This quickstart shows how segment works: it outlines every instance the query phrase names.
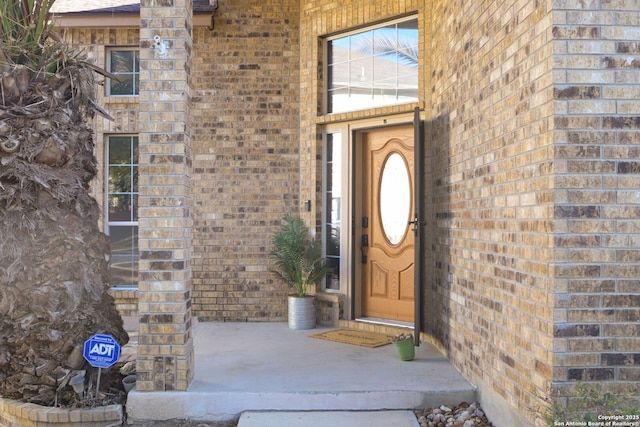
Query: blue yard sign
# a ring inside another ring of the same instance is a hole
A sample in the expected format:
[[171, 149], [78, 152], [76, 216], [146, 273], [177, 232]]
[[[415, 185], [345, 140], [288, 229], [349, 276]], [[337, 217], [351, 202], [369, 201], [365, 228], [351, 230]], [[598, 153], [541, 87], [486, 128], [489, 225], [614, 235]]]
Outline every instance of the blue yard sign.
[[97, 334], [86, 340], [84, 346], [84, 350], [83, 354], [85, 359], [94, 367], [101, 368], [108, 368], [118, 361], [120, 354], [120, 346], [111, 335]]

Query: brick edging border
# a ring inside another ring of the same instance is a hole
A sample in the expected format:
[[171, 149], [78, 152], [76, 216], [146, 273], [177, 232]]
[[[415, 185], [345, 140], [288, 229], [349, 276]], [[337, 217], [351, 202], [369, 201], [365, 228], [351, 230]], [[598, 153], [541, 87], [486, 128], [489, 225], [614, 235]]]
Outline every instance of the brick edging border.
[[48, 407], [8, 399], [0, 398], [0, 427], [75, 427], [79, 426], [86, 427], [120, 427], [123, 422], [123, 406], [119, 404], [92, 408], [83, 408], [75, 409]]

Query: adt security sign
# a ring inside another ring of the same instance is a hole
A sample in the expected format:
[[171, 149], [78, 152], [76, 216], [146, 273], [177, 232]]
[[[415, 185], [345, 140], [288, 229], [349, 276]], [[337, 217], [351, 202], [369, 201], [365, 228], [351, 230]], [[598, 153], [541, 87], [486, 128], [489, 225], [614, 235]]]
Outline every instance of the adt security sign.
[[83, 354], [85, 359], [94, 367], [101, 368], [108, 368], [118, 361], [120, 354], [120, 346], [111, 335], [97, 334], [85, 341]]

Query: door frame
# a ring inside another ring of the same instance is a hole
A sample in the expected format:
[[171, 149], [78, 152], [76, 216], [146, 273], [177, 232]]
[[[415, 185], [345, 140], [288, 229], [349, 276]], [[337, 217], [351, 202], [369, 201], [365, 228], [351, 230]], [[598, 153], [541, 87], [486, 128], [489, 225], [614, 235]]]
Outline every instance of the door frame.
[[[394, 126], [413, 125], [418, 119], [419, 129], [414, 135], [414, 172], [419, 169], [421, 179], [415, 179], [415, 198], [419, 197], [424, 194], [424, 170], [422, 165], [424, 161], [424, 139], [422, 121], [418, 107], [414, 112], [345, 122], [327, 124], [323, 126], [323, 134], [339, 132], [342, 136], [342, 199], [349, 202], [341, 210], [341, 231], [340, 290], [326, 290], [326, 292], [338, 292], [345, 295], [344, 316], [345, 320], [356, 320], [361, 317], [362, 298], [360, 293], [361, 287], [356, 286], [361, 280], [360, 245], [358, 239], [362, 232], [362, 225], [357, 220], [361, 203], [361, 192], [356, 190], [362, 188], [361, 177], [358, 171], [357, 164], [359, 160], [356, 154], [356, 147], [361, 144], [361, 132]], [[424, 292], [422, 288], [422, 274], [417, 275], [416, 286], [414, 315], [416, 331], [422, 328], [423, 311], [422, 296]], [[421, 261], [415, 265], [418, 271], [422, 271], [423, 256], [418, 253], [423, 247], [418, 248], [417, 243], [424, 240], [416, 235], [416, 262]], [[424, 201], [418, 198], [418, 203], [414, 203], [416, 215], [420, 214]], [[420, 234], [425, 227], [417, 227]]]

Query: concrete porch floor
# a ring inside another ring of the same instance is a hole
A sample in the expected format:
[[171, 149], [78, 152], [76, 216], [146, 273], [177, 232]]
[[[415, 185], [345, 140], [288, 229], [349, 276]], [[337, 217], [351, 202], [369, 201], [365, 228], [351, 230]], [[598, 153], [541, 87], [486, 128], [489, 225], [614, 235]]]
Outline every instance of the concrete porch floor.
[[194, 331], [195, 351], [195, 377], [187, 392], [130, 392], [126, 406], [128, 416], [132, 421], [183, 419], [195, 421], [223, 421], [233, 419], [247, 411], [362, 411], [417, 408], [475, 400], [475, 389], [448, 361], [436, 348], [424, 343], [416, 349], [416, 359], [405, 363], [397, 357], [392, 344], [373, 349], [312, 338], [309, 335], [332, 329], [324, 327], [308, 330], [290, 330], [286, 323], [199, 323]]

